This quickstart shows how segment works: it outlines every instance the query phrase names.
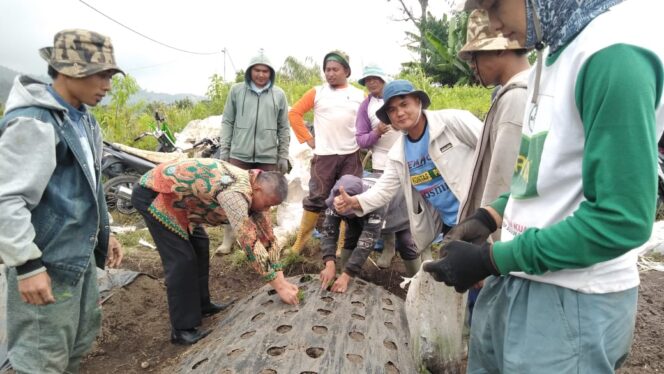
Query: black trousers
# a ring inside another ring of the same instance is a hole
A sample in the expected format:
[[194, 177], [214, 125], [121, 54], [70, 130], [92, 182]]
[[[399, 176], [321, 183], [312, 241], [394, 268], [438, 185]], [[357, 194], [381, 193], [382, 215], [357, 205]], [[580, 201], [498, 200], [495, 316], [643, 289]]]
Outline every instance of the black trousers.
[[147, 227], [156, 245], [164, 269], [171, 326], [176, 329], [190, 329], [200, 326], [202, 318], [201, 307], [210, 303], [210, 298], [208, 282], [209, 276], [209, 238], [203, 227], [199, 226], [189, 233], [189, 240], [184, 239], [168, 229], [148, 212], [148, 208], [158, 193], [139, 185], [135, 183], [131, 200], [133, 205], [143, 217]]

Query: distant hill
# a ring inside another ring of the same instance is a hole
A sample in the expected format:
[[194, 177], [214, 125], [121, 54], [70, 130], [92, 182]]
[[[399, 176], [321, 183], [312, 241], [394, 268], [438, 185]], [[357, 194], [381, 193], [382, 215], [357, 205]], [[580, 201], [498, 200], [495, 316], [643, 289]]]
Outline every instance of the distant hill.
[[[20, 74], [20, 73], [0, 65], [0, 102], [4, 104], [6, 101], [12, 85], [15, 76]], [[49, 82], [52, 80], [47, 76], [36, 76], [32, 75], [37, 79], [47, 82]]]
[[[187, 98], [195, 102], [205, 99], [204, 97], [191, 94], [175, 94], [159, 93], [143, 90], [141, 90], [130, 98], [130, 102], [133, 103], [140, 101], [151, 102], [160, 102], [168, 104]], [[0, 65], [0, 102], [4, 104], [6, 101], [15, 77], [21, 73], [15, 71]], [[33, 76], [37, 79], [47, 82], [51, 81], [48, 76]], [[101, 103], [104, 104], [108, 102], [108, 97]]]

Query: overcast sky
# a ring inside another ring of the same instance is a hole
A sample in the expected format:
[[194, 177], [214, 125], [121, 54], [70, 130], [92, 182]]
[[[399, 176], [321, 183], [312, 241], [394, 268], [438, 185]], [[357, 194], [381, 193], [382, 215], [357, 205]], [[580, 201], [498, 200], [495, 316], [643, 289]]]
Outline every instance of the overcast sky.
[[[325, 53], [333, 49], [344, 49], [350, 56], [352, 72], [351, 79], [358, 80], [363, 65], [369, 62], [379, 62], [390, 75], [399, 72], [400, 63], [417, 59], [405, 46], [405, 30], [414, 31], [411, 22], [398, 22], [394, 19], [402, 18], [396, 1], [378, 0], [263, 0], [188, 0], [184, 1], [164, 0], [83, 0], [88, 4], [116, 20], [163, 43], [194, 52], [211, 52], [227, 50], [225, 69], [227, 80], [234, 80], [234, 68], [245, 69], [250, 58], [262, 47], [277, 70], [287, 56], [293, 56], [302, 61], [309, 56], [319, 63]], [[224, 53], [204, 56], [175, 51], [148, 40], [107, 19], [78, 0], [0, 0], [0, 64], [20, 72], [45, 75], [46, 65], [36, 51], [41, 47], [52, 45], [54, 33], [65, 28], [83, 28], [97, 31], [110, 36], [114, 44], [116, 57], [121, 68], [135, 77], [142, 88], [155, 92], [204, 94], [212, 73], [224, 75]], [[444, 7], [443, 0], [432, 0], [429, 9], [439, 18]], [[418, 8], [416, 0], [409, 0], [417, 14]]]

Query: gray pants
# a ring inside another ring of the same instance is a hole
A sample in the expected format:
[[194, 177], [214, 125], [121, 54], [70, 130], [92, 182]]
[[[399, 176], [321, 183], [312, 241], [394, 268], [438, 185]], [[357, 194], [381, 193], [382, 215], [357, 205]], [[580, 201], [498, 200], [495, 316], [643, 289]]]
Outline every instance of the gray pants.
[[64, 284], [52, 279], [52, 293], [56, 300], [53, 304], [37, 306], [23, 302], [18, 291], [17, 273], [12, 267], [8, 272], [7, 313], [9, 362], [17, 373], [77, 373], [83, 356], [89, 351], [100, 329], [101, 319], [101, 309], [99, 303], [99, 295], [96, 279], [96, 267], [93, 255], [90, 264], [76, 285]]
[[586, 294], [569, 289], [513, 276], [491, 277], [487, 278], [475, 304], [472, 320], [467, 373], [472, 374], [505, 373], [536, 373], [541, 374], [578, 373], [611, 374], [624, 362], [630, 349], [635, 325], [638, 295], [637, 287], [622, 291], [602, 294]]

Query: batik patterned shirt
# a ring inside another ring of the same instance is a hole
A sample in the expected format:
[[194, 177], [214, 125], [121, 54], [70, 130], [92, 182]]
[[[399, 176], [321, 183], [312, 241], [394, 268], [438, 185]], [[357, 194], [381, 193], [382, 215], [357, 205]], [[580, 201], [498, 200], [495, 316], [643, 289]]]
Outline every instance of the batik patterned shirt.
[[200, 224], [212, 226], [230, 224], [241, 247], [251, 263], [253, 268], [269, 281], [275, 278], [277, 273], [282, 267], [279, 262], [280, 252], [274, 236], [268, 212], [254, 212], [250, 210], [252, 198], [252, 182], [260, 171], [256, 170], [244, 170], [222, 161], [204, 158], [175, 161], [161, 164], [142, 176], [139, 182], [142, 186], [159, 193], [147, 211], [167, 228], [186, 240], [195, 226]]

